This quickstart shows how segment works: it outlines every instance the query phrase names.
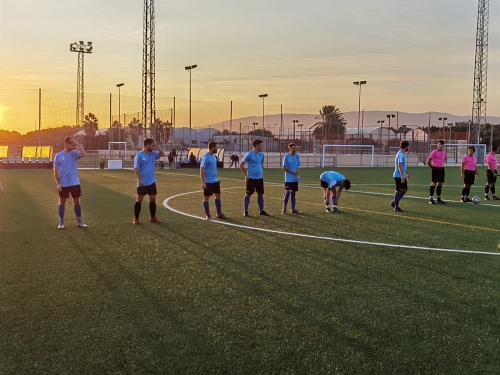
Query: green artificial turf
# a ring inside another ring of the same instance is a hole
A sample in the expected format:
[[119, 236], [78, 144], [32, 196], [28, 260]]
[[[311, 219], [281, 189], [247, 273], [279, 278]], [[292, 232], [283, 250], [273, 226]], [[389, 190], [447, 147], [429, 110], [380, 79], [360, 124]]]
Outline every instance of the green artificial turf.
[[[428, 205], [430, 169], [410, 168], [409, 192], [400, 205], [406, 212], [397, 214], [389, 207], [394, 190], [391, 168], [344, 168], [338, 170], [352, 181], [352, 191], [343, 194], [340, 202], [341, 214], [326, 214], [319, 184], [320, 169], [303, 169], [296, 205], [303, 214], [280, 216], [284, 191], [282, 170], [265, 169], [265, 206], [271, 217], [259, 217], [256, 196], [251, 197], [250, 217], [243, 217], [244, 180], [239, 170], [220, 170], [223, 210], [232, 226], [196, 219], [204, 217], [200, 180], [196, 170], [158, 170], [158, 213], [163, 224], [148, 223], [148, 200], [142, 205], [141, 226], [132, 225], [136, 181], [132, 171], [80, 170], [83, 217], [89, 228], [77, 228], [71, 205], [66, 206], [66, 230], [57, 230], [57, 191], [50, 171], [0, 171], [5, 191], [0, 197], [0, 374], [221, 374], [356, 374], [493, 374], [500, 373], [500, 219], [500, 203], [483, 201], [478, 205], [458, 203], [461, 187], [458, 168], [447, 168], [443, 197], [447, 205]], [[483, 196], [484, 175], [480, 175], [471, 195]], [[186, 215], [166, 209], [162, 204], [169, 197], [168, 206]], [[211, 197], [212, 217], [216, 210]]]

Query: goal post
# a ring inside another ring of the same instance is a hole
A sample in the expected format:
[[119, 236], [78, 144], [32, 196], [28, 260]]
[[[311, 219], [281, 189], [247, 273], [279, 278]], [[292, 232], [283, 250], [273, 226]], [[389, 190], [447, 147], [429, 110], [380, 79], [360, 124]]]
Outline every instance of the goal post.
[[366, 161], [370, 167], [374, 167], [375, 151], [375, 145], [368, 145], [324, 144], [322, 148], [321, 161], [321, 167], [331, 166], [335, 167], [340, 166], [363, 166]]

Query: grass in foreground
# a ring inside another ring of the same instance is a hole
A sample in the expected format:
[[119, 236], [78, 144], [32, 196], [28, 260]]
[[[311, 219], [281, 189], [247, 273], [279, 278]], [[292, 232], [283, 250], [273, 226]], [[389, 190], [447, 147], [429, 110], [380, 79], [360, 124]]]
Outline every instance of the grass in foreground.
[[[57, 230], [57, 196], [50, 171], [3, 171], [2, 178], [6, 191], [0, 198], [0, 310], [1, 316], [0, 373], [360, 373], [498, 373], [500, 369], [498, 346], [500, 339], [500, 256], [426, 251], [296, 237], [225, 226], [180, 215], [159, 207], [158, 216], [165, 222], [159, 226], [147, 223], [147, 203], [142, 205], [143, 226], [131, 226], [135, 189], [132, 171], [80, 171], [83, 191], [82, 205], [88, 230], [77, 229], [68, 205], [67, 230]], [[497, 252], [500, 237], [499, 206], [457, 204], [461, 187], [454, 170], [449, 169], [443, 195], [450, 203], [445, 206], [430, 206], [427, 202], [429, 169], [414, 169], [409, 195], [401, 203], [407, 212], [395, 216], [389, 205], [394, 187], [389, 169], [341, 169], [353, 182], [353, 191], [342, 196], [342, 215], [325, 214], [318, 182], [320, 170], [304, 170], [298, 198], [301, 216], [280, 216], [283, 187], [281, 170], [266, 170], [266, 209], [274, 216], [259, 218], [255, 196], [251, 204], [252, 218], [242, 218], [243, 181], [238, 170], [223, 170], [223, 208], [232, 223], [316, 236], [439, 248]], [[196, 171], [160, 171], [158, 175], [159, 199], [200, 189]], [[201, 192], [172, 199], [170, 205], [180, 211], [202, 217]], [[483, 181], [474, 188], [480, 197]]]

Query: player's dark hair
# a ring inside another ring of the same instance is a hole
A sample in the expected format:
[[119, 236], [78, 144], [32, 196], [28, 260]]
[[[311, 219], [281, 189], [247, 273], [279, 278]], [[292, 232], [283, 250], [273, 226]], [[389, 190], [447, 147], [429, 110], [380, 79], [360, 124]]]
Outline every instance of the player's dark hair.
[[409, 142], [407, 141], [401, 141], [400, 144], [400, 149], [403, 149], [409, 146]]
[[346, 179], [344, 181], [344, 188], [345, 190], [349, 190], [351, 186], [351, 184], [350, 180]]
[[218, 143], [214, 141], [210, 141], [208, 144], [208, 148], [209, 150], [216, 146]]
[[444, 140], [440, 140], [439, 142], [438, 140], [438, 144], [444, 145], [445, 144]]
[[67, 144], [65, 143], [70, 143], [70, 141], [72, 137], [68, 136], [64, 138], [64, 143]]
[[253, 146], [255, 147], [263, 143], [263, 141], [261, 140], [254, 140], [253, 142]]
[[290, 149], [296, 146], [296, 144], [294, 143], [289, 143], [288, 145], [288, 149]]
[[154, 139], [148, 138], [146, 138], [143, 143], [145, 145], [143, 146], [148, 146], [154, 143]]
[[498, 146], [497, 145], [493, 145], [491, 149], [491, 151], [496, 153], [498, 149]]
[[471, 146], [470, 146], [466, 148], [468, 149], [466, 150], [472, 149], [474, 153], [476, 151], [475, 147]]

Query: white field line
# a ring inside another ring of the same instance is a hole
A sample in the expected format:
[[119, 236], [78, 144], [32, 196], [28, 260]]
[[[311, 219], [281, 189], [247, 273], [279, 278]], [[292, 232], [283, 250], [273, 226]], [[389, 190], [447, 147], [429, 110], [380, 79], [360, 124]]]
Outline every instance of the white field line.
[[[311, 235], [296, 233], [274, 230], [254, 227], [221, 221], [215, 220], [211, 220], [212, 223], [258, 231], [277, 234], [293, 236], [312, 239], [332, 241], [367, 245], [384, 247], [419, 250], [472, 254], [500, 256], [500, 253], [492, 252], [478, 251], [454, 249], [448, 249], [427, 247], [395, 244], [372, 242], [346, 239]], [[178, 194], [170, 197], [164, 200], [163, 205], [172, 212], [196, 219], [204, 220], [206, 218], [189, 214], [175, 209], [169, 205], [169, 201], [178, 197], [191, 194], [199, 194], [201, 190]], [[234, 189], [234, 188], [221, 189], [221, 190]]]

